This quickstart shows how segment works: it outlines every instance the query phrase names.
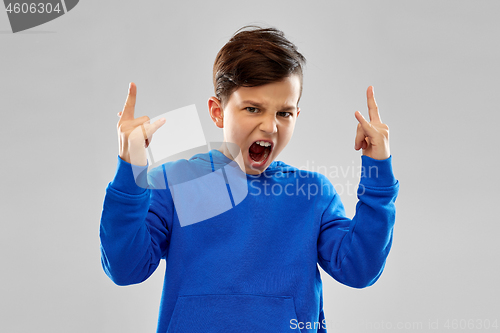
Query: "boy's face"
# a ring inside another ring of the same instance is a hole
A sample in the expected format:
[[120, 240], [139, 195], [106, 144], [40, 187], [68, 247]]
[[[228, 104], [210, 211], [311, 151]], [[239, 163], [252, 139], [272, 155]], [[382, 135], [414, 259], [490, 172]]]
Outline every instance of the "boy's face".
[[[223, 111], [220, 102], [215, 96], [209, 99], [209, 107], [211, 116], [217, 126], [223, 128], [224, 142], [236, 144], [241, 152], [231, 149], [231, 145], [224, 144], [219, 150], [229, 158], [236, 161], [242, 170], [249, 174], [260, 174], [271, 164], [290, 141], [300, 109], [297, 105], [300, 93], [300, 78], [296, 75], [292, 75], [281, 81], [255, 87], [240, 87], [231, 94]], [[255, 143], [265, 141], [264, 147]]]

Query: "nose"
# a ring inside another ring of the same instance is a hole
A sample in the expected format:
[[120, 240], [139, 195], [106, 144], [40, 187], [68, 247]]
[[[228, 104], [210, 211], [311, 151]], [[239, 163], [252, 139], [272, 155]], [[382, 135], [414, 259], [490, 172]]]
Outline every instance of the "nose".
[[273, 114], [269, 114], [262, 117], [261, 122], [259, 126], [259, 129], [264, 132], [270, 134], [277, 132], [277, 122], [275, 117]]

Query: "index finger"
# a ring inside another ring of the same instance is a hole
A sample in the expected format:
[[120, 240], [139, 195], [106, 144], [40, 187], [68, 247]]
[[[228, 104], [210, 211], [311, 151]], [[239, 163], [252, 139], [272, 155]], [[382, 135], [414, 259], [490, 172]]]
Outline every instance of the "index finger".
[[137, 87], [136, 86], [132, 81], [129, 86], [129, 89], [127, 99], [125, 103], [121, 118], [124, 119], [134, 119], [134, 115], [136, 100]]
[[369, 114], [370, 121], [382, 123], [380, 116], [376, 102], [374, 96], [374, 91], [373, 86], [369, 86], [367, 90], [367, 102]]

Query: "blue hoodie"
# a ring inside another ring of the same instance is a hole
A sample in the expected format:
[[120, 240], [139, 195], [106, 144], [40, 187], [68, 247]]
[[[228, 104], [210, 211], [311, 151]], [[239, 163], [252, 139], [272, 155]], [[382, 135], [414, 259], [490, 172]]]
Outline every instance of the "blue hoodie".
[[221, 332], [326, 332], [328, 327], [323, 310], [322, 283], [318, 266], [340, 283], [356, 288], [371, 286], [381, 275], [391, 246], [395, 214], [395, 205], [399, 184], [392, 172], [392, 157], [381, 161], [362, 155], [362, 172], [357, 194], [359, 199], [353, 220], [347, 218], [341, 201], [330, 181], [322, 174], [298, 169], [276, 160], [260, 175], [243, 174], [236, 163], [215, 149], [207, 153], [161, 165], [147, 172], [148, 166], [135, 166], [119, 158], [115, 177], [106, 189], [100, 227], [101, 255], [104, 271], [116, 285], [128, 285], [143, 282], [156, 270], [161, 258], [167, 261], [157, 332]]

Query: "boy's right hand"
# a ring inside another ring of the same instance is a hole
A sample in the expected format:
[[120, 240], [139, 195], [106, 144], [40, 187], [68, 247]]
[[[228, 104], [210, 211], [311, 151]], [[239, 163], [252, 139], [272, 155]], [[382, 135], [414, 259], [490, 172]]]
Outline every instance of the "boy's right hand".
[[149, 116], [144, 116], [134, 119], [134, 113], [135, 109], [137, 86], [131, 81], [129, 88], [127, 99], [123, 110], [117, 114], [120, 118], [117, 125], [119, 144], [119, 156], [126, 162], [136, 165], [145, 166], [147, 165], [146, 149], [152, 140], [152, 135], [166, 122], [165, 118], [161, 118], [151, 125]]

